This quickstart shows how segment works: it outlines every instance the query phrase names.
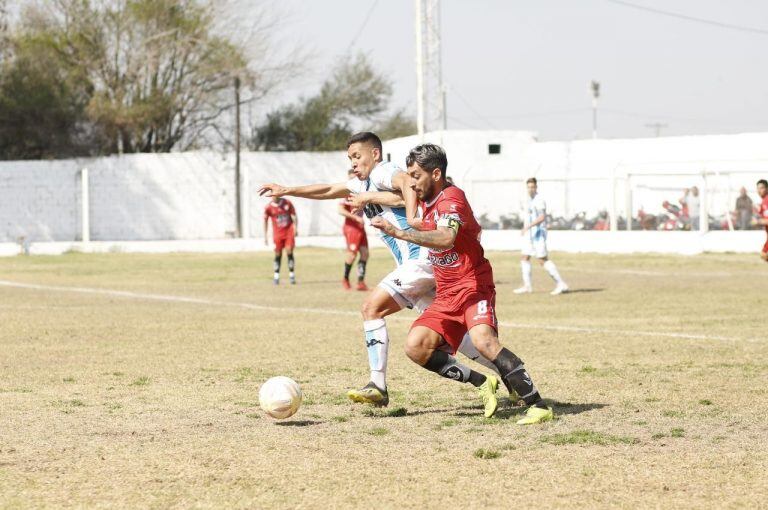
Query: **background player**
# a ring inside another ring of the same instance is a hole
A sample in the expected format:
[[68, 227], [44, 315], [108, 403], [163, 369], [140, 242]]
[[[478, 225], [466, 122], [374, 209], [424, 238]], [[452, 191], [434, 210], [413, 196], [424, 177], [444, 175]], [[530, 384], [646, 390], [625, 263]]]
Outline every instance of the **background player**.
[[[758, 213], [759, 217], [756, 221], [757, 225], [764, 225], [768, 237], [768, 180], [762, 179], [757, 182], [757, 192], [761, 200], [761, 202], [758, 208]], [[768, 262], [768, 238], [761, 251], [761, 258], [767, 262]]]
[[498, 405], [495, 395], [498, 380], [493, 376], [486, 376], [458, 365], [452, 354], [456, 352], [468, 331], [472, 343], [485, 358], [492, 361], [505, 381], [530, 407], [518, 424], [529, 424], [552, 420], [552, 410], [544, 404], [522, 361], [508, 349], [502, 347], [498, 339], [495, 309], [495, 288], [491, 266], [479, 241], [481, 229], [463, 192], [446, 182], [447, 158], [442, 148], [433, 144], [423, 144], [411, 150], [406, 160], [411, 183], [423, 207], [422, 231], [400, 229], [381, 218], [373, 218], [371, 224], [388, 235], [429, 248], [429, 259], [433, 266], [437, 288], [435, 300], [414, 322], [407, 339], [406, 352], [410, 359], [427, 369], [447, 378], [470, 383], [477, 387], [484, 401], [486, 418], [492, 416]]
[[[344, 199], [339, 205], [339, 214], [345, 218], [343, 229], [347, 250], [345, 256], [344, 276], [342, 282], [342, 286], [349, 291], [351, 287], [349, 280], [351, 269], [357, 255], [359, 252], [357, 290], [362, 291], [369, 290], [364, 282], [366, 271], [366, 266], [369, 255], [367, 236], [365, 229], [362, 209], [355, 210], [353, 206], [348, 200]], [[354, 178], [354, 172], [351, 168], [348, 172], [348, 179]]]
[[554, 262], [548, 260], [548, 254], [546, 242], [547, 235], [546, 204], [543, 198], [537, 193], [537, 178], [531, 177], [526, 182], [529, 197], [525, 214], [524, 226], [520, 233], [523, 238], [521, 252], [522, 256], [521, 263], [523, 286], [513, 291], [517, 294], [532, 293], [532, 270], [530, 260], [532, 256], [536, 257], [557, 285], [551, 294], [556, 295], [569, 291], [569, 287], [561, 277]]
[[285, 198], [274, 197], [266, 206], [264, 213], [264, 237], [265, 245], [268, 245], [268, 227], [270, 217], [273, 230], [273, 239], [275, 252], [273, 281], [275, 285], [279, 284], [282, 253], [285, 248], [287, 255], [290, 283], [295, 285], [295, 262], [293, 253], [297, 231], [297, 218], [293, 204]]

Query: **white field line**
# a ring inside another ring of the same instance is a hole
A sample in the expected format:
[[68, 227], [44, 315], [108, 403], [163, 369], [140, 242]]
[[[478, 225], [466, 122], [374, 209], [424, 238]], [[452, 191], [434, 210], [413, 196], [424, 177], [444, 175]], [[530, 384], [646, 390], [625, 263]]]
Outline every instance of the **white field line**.
[[561, 266], [562, 271], [579, 273], [602, 274], [619, 274], [637, 276], [684, 277], [695, 277], [699, 278], [714, 277], [721, 277], [750, 276], [754, 274], [746, 271], [734, 272], [721, 271], [709, 272], [692, 272], [682, 270], [678, 272], [647, 270], [615, 269], [599, 269], [581, 268], [577, 266]]
[[[313, 313], [317, 314], [360, 317], [359, 312], [355, 311], [302, 307], [284, 307], [261, 305], [249, 303], [224, 301], [182, 296], [142, 293], [109, 289], [78, 287], [55, 286], [25, 283], [0, 280], [0, 286], [33, 290], [100, 295], [142, 300], [182, 303], [226, 307], [233, 307], [261, 311], [299, 313]], [[585, 327], [514, 323], [508, 322], [499, 322], [500, 326], [516, 329], [529, 329], [594, 334], [613, 334], [617, 335], [657, 337], [698, 340], [731, 341], [754, 341], [750, 339], [709, 335], [666, 332], [610, 329]], [[411, 318], [401, 317], [389, 317], [388, 320], [411, 321]]]

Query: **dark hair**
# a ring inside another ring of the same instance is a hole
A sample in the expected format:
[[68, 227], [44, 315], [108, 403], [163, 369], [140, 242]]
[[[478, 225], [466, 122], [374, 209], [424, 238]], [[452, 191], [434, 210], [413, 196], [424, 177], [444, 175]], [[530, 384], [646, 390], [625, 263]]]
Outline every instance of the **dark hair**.
[[532, 183], [536, 185], [537, 185], [537, 180], [535, 177], [531, 177], [527, 179], [526, 184], [528, 184]]
[[381, 139], [373, 132], [360, 132], [351, 136], [347, 141], [347, 150], [353, 143], [366, 143], [371, 144], [374, 148], [378, 148], [380, 152], [383, 152], [383, 148]]
[[766, 187], [768, 187], [768, 180], [764, 179], [761, 179], [757, 181], [757, 185], [761, 185], [761, 184]]
[[416, 163], [423, 169], [430, 171], [436, 168], [440, 168], [442, 175], [442, 179], [446, 179], [447, 175], [447, 157], [445, 151], [438, 145], [428, 143], [413, 147], [406, 158], [406, 166], [409, 167]]

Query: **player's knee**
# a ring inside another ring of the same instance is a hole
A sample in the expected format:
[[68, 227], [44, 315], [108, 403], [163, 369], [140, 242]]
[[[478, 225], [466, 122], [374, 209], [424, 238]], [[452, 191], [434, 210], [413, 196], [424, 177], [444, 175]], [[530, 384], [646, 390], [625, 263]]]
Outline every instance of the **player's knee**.
[[385, 313], [377, 303], [366, 298], [362, 305], [361, 312], [364, 320], [371, 320], [380, 319], [385, 317]]
[[765, 261], [768, 262], [768, 252], [762, 252], [761, 254], [761, 258]]
[[475, 332], [471, 333], [471, 340], [476, 349], [485, 357], [490, 360], [495, 359], [501, 349], [501, 345], [496, 334], [489, 328], [488, 330]]
[[405, 348], [405, 353], [409, 359], [422, 366], [428, 361], [431, 351], [420, 338], [411, 335], [406, 339]]

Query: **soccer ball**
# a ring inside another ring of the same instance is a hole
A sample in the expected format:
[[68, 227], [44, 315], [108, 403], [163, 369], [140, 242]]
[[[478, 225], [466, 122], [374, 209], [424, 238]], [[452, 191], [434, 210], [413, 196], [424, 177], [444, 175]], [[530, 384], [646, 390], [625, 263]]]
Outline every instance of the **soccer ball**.
[[269, 378], [262, 386], [259, 391], [259, 401], [261, 409], [268, 415], [276, 419], [285, 419], [295, 414], [301, 405], [302, 399], [302, 392], [300, 386], [293, 380], [287, 377], [281, 376]]

